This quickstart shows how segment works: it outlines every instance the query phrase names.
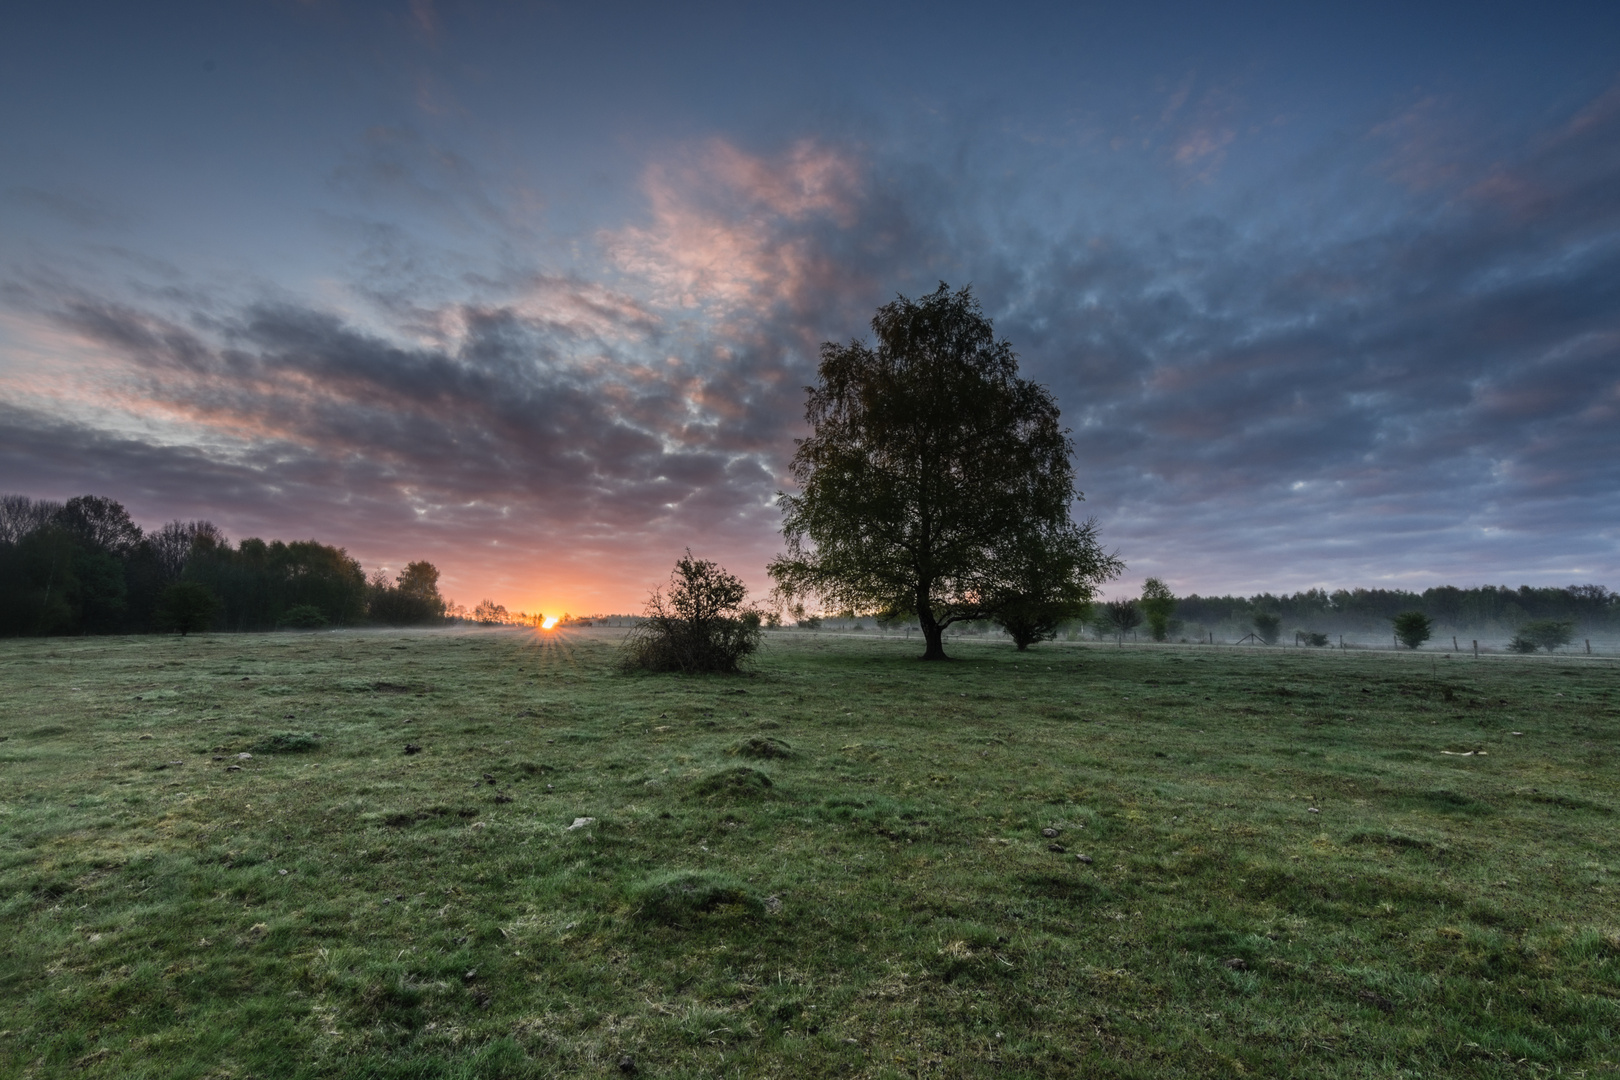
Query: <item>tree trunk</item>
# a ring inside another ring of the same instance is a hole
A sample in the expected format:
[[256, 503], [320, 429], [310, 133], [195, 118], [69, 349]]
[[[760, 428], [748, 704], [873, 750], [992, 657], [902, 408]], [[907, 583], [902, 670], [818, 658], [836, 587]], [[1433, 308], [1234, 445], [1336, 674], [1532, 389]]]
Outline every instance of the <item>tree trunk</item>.
[[917, 610], [920, 627], [924, 636], [926, 645], [922, 660], [949, 660], [944, 651], [942, 639], [943, 630], [932, 614], [931, 606], [926, 602], [924, 590], [920, 589]]

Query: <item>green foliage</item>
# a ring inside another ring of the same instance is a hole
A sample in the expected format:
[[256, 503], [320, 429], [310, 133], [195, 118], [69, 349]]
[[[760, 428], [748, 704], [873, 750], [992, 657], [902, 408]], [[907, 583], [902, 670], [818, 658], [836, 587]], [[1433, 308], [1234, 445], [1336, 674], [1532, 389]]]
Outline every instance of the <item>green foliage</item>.
[[1329, 636], [1324, 633], [1308, 631], [1301, 631], [1301, 639], [1305, 645], [1318, 648], [1329, 646]]
[[1395, 635], [1402, 645], [1415, 650], [1432, 636], [1432, 621], [1427, 615], [1420, 611], [1413, 610], [1400, 613], [1391, 620]]
[[1516, 639], [1525, 641], [1548, 652], [1569, 644], [1574, 636], [1574, 623], [1570, 621], [1549, 619], [1531, 621], [1520, 627]]
[[182, 581], [171, 584], [163, 590], [155, 614], [155, 624], [160, 629], [176, 631], [184, 637], [194, 630], [204, 630], [212, 627], [222, 608], [220, 600], [207, 587], [195, 582]]
[[643, 620], [632, 630], [624, 645], [622, 664], [625, 670], [694, 673], [733, 673], [758, 648], [761, 631], [760, 614], [743, 608], [748, 592], [742, 581], [713, 562], [694, 559], [689, 549], [674, 567], [667, 592], [658, 589], [649, 599]]
[[333, 625], [351, 625], [364, 619], [368, 585], [358, 562], [341, 549], [311, 541], [282, 542], [248, 538], [232, 549], [228, 543], [203, 542], [195, 545], [186, 565], [185, 578], [210, 587], [224, 602], [223, 627], [230, 630], [271, 629], [281, 625], [282, 617], [295, 607], [314, 607]]
[[1159, 578], [1151, 577], [1144, 581], [1139, 605], [1147, 621], [1153, 640], [1163, 643], [1168, 636], [1171, 620], [1175, 612], [1177, 601], [1170, 589]]
[[1538, 647], [1537, 643], [1520, 635], [1515, 635], [1509, 642], [1507, 647], [1509, 651], [1520, 654], [1527, 654], [1534, 653]]
[[439, 570], [429, 562], [419, 561], [408, 564], [391, 584], [381, 575], [371, 582], [367, 614], [373, 622], [398, 626], [439, 624], [445, 617], [446, 603], [438, 591]]
[[832, 610], [909, 611], [919, 619], [927, 659], [944, 659], [942, 631], [953, 623], [993, 618], [1007, 608], [1009, 631], [1028, 644], [1089, 599], [1093, 585], [1116, 574], [1123, 564], [1097, 548], [1093, 526], [1073, 523], [1072, 447], [1049, 391], [1017, 375], [1017, 360], [967, 289], [954, 293], [944, 286], [917, 301], [901, 297], [879, 309], [871, 324], [875, 342], [825, 343], [806, 411], [812, 434], [801, 442], [790, 467], [801, 492], [780, 497], [787, 550], [769, 568], [785, 595], [819, 595]]
[[1123, 636], [1142, 624], [1143, 619], [1141, 611], [1133, 601], [1125, 599], [1109, 601], [1103, 605], [1103, 625], [1116, 634], [1119, 640], [1123, 642]]
[[1256, 636], [1267, 645], [1275, 645], [1279, 639], [1281, 630], [1281, 617], [1274, 612], [1266, 611], [1257, 611], [1250, 617]]
[[1021, 652], [1038, 641], [1053, 639], [1060, 625], [1089, 615], [1097, 581], [1115, 574], [1120, 563], [1103, 555], [1095, 534], [1095, 521], [1089, 520], [1077, 526], [1068, 521], [1060, 528], [1033, 527], [1011, 538], [1007, 547], [996, 555], [986, 574], [986, 609], [991, 612], [990, 621], [1004, 629]]
[[1599, 584], [1560, 587], [1484, 587], [1465, 589], [1444, 585], [1419, 592], [1400, 590], [1370, 589], [1306, 590], [1289, 595], [1219, 596], [1189, 596], [1180, 598], [1178, 610], [1189, 621], [1213, 624], [1228, 621], [1243, 622], [1253, 610], [1265, 609], [1277, 612], [1294, 625], [1327, 625], [1344, 631], [1367, 632], [1386, 627], [1394, 616], [1405, 610], [1421, 610], [1439, 624], [1475, 627], [1489, 631], [1503, 625], [1516, 627], [1530, 619], [1554, 619], [1610, 629], [1620, 628], [1620, 595]]
[[310, 604], [299, 604], [284, 612], [278, 622], [278, 629], [303, 629], [308, 630], [324, 628], [330, 622], [320, 608]]

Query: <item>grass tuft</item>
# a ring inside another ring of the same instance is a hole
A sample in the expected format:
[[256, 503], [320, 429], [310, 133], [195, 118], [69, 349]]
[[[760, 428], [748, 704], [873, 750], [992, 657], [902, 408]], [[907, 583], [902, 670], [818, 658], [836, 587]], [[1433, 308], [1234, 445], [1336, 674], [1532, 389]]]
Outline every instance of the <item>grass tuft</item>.
[[692, 871], [677, 871], [658, 874], [634, 885], [627, 892], [637, 916], [669, 925], [684, 925], [701, 915], [730, 915], [757, 916], [765, 911], [765, 902], [734, 879], [725, 875]]
[[741, 800], [761, 798], [768, 795], [774, 784], [767, 775], [751, 767], [736, 766], [717, 771], [699, 778], [692, 786], [693, 793], [703, 798]]
[[791, 758], [795, 753], [789, 743], [776, 738], [765, 736], [753, 736], [744, 739], [734, 745], [728, 752], [733, 755], [762, 760]]

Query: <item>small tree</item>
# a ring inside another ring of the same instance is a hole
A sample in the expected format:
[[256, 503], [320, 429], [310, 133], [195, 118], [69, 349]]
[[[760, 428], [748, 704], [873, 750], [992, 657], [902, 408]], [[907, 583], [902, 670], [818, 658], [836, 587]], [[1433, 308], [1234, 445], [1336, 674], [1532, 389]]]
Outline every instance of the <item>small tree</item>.
[[1103, 606], [1103, 616], [1107, 625], [1117, 634], [1118, 642], [1122, 644], [1124, 634], [1133, 630], [1143, 622], [1142, 613], [1132, 600], [1115, 600], [1106, 602]]
[[1573, 639], [1574, 629], [1574, 622], [1552, 619], [1530, 621], [1519, 628], [1518, 637], [1528, 642], [1534, 647], [1540, 647], [1549, 652], [1568, 644]]
[[1266, 645], [1275, 645], [1280, 635], [1281, 618], [1277, 613], [1262, 611], [1254, 613], [1251, 617], [1251, 621], [1255, 629], [1256, 636]]
[[731, 673], [737, 671], [742, 661], [757, 649], [761, 634], [759, 613], [742, 607], [748, 592], [742, 581], [713, 562], [694, 559], [689, 549], [673, 570], [667, 592], [656, 589], [647, 602], [644, 619], [629, 633], [621, 665], [627, 670]]
[[[944, 660], [943, 632], [953, 624], [993, 619], [1003, 605], [1060, 599], [1116, 575], [1120, 561], [1097, 547], [1092, 531], [1073, 522], [1073, 446], [1050, 391], [1019, 376], [1016, 356], [966, 289], [953, 293], [944, 285], [917, 300], [900, 297], [879, 309], [872, 322], [873, 342], [825, 343], [805, 411], [811, 434], [800, 442], [789, 469], [800, 490], [780, 497], [787, 551], [768, 568], [786, 595], [815, 595], [834, 610], [903, 610], [917, 617], [928, 660]], [[1037, 592], [1006, 587], [1019, 568], [1006, 562], [1032, 543], [1066, 553]]]
[[1144, 614], [1154, 641], [1159, 642], [1165, 641], [1169, 633], [1170, 621], [1176, 606], [1176, 598], [1169, 588], [1159, 579], [1151, 577], [1144, 582], [1139, 605]]
[[1061, 624], [1087, 616], [1095, 593], [1094, 581], [1114, 576], [1118, 560], [1102, 556], [1095, 537], [1095, 522], [1089, 519], [1076, 527], [1071, 521], [1052, 529], [1035, 528], [1013, 539], [998, 554], [986, 576], [985, 607], [992, 612], [991, 621], [1003, 628], [1021, 652], [1036, 642], [1053, 638]]
[[1411, 610], [1399, 614], [1393, 618], [1392, 623], [1395, 635], [1399, 641], [1407, 647], [1415, 650], [1431, 637], [1432, 625], [1431, 619], [1421, 611]]
[[212, 625], [222, 606], [218, 597], [205, 586], [195, 582], [181, 581], [170, 585], [162, 592], [155, 613], [155, 622], [160, 629], [178, 631], [183, 638], [193, 630], [203, 630]]

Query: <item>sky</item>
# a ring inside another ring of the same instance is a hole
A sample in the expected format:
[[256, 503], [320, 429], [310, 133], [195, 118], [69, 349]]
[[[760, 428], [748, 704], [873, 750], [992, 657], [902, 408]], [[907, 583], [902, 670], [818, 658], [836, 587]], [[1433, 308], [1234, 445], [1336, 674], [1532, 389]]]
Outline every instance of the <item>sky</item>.
[[687, 547], [766, 591], [765, 563], [781, 548], [778, 508], [821, 342], [866, 337], [874, 310], [896, 296], [969, 285], [1029, 376], [1052, 390], [1074, 439], [1078, 505], [1129, 568], [1105, 593], [1126, 596], [1151, 574], [1183, 595], [1347, 587], [1620, 583], [1620, 12], [1615, 3], [917, 4], [297, 2], [82, 4], [68, 0], [9, 12], [0, 53], [0, 490], [59, 499], [92, 492], [118, 498], [143, 525], [206, 517], [233, 537], [314, 538], [344, 547], [370, 570], [432, 560], [451, 599], [550, 613], [635, 612]]

